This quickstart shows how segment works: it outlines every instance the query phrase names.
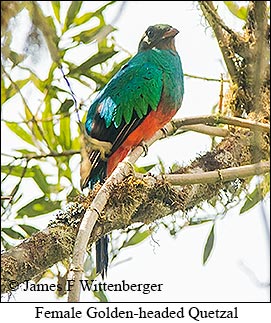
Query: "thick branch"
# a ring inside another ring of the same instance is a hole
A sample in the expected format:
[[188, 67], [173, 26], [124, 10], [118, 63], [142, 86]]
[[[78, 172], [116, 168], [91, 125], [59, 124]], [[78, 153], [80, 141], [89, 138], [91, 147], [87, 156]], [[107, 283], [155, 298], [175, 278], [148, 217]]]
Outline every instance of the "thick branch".
[[202, 124], [197, 125], [196, 123], [196, 125], [192, 125], [184, 126], [181, 127], [179, 132], [177, 133], [181, 132], [180, 133], [188, 131], [192, 131], [204, 134], [211, 136], [226, 137], [230, 135], [230, 131], [228, 129], [211, 126], [209, 126]]
[[[231, 181], [235, 180], [239, 178], [246, 178], [251, 176], [264, 174], [270, 171], [270, 161], [266, 161], [268, 162], [263, 162], [245, 166], [235, 167], [213, 171], [207, 172], [188, 174], [170, 174], [164, 175], [160, 177], [158, 175], [157, 179], [164, 179], [172, 185], [176, 186], [180, 186], [194, 184], [199, 184], [203, 183], [207, 184], [213, 184], [219, 182], [224, 182]], [[142, 174], [138, 174], [137, 176], [142, 178]]]
[[81, 223], [79, 229], [75, 242], [74, 247], [71, 267], [69, 275], [69, 279], [74, 280], [74, 285], [72, 289], [69, 293], [68, 302], [78, 302], [80, 299], [80, 281], [82, 277], [84, 258], [86, 251], [89, 238], [95, 224], [98, 218], [99, 213], [97, 213], [96, 209], [92, 209], [91, 207], [86, 210]]
[[265, 132], [269, 133], [270, 131], [270, 125], [266, 123], [257, 122], [252, 120], [245, 119], [234, 117], [218, 116], [208, 115], [206, 116], [189, 117], [187, 118], [175, 119], [171, 122], [173, 122], [175, 128], [180, 128], [183, 126], [191, 125], [196, 124], [226, 124], [244, 128], [247, 128], [252, 130]]

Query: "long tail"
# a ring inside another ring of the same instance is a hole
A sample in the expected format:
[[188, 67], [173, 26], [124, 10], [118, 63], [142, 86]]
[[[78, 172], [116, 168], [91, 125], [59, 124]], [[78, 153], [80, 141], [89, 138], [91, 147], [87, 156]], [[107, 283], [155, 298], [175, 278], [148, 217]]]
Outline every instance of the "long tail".
[[96, 243], [96, 272], [97, 274], [101, 274], [103, 279], [105, 278], [103, 277], [107, 274], [108, 262], [108, 244], [109, 240], [107, 235], [99, 239]]
[[[97, 151], [92, 151], [90, 154], [82, 155], [81, 170], [81, 187], [83, 190], [86, 186], [93, 190], [95, 183], [99, 182], [103, 183], [106, 177], [107, 162], [100, 159], [100, 153]], [[108, 264], [108, 244], [109, 240], [107, 235], [102, 237], [96, 243], [96, 271], [97, 275], [101, 274], [103, 279], [107, 272]]]

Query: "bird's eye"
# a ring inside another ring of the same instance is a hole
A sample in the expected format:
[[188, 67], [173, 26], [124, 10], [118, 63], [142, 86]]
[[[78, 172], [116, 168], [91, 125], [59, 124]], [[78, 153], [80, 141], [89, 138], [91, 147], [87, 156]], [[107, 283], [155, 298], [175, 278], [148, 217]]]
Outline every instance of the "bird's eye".
[[147, 31], [147, 35], [149, 39], [150, 37], [150, 39], [154, 37], [154, 33], [153, 29], [151, 29]]

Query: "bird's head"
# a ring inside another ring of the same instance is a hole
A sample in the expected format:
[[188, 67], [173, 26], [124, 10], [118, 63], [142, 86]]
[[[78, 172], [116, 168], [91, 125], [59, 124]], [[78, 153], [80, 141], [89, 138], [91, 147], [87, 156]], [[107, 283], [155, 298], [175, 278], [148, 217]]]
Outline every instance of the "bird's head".
[[141, 39], [141, 40], [139, 44], [138, 51], [143, 51], [148, 50], [153, 48], [162, 49], [169, 49], [176, 50], [174, 37], [179, 33], [179, 31], [171, 26], [166, 24], [156, 24], [156, 25], [148, 27]]

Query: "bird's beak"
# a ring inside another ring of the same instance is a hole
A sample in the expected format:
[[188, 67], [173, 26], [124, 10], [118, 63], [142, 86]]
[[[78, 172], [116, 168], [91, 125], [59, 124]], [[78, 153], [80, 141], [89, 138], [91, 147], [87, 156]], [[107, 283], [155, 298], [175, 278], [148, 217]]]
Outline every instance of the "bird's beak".
[[163, 39], [171, 37], [175, 37], [179, 32], [176, 28], [172, 28], [166, 32], [163, 36]]

